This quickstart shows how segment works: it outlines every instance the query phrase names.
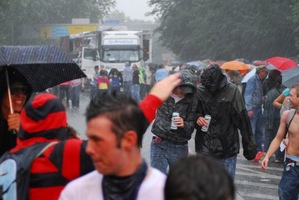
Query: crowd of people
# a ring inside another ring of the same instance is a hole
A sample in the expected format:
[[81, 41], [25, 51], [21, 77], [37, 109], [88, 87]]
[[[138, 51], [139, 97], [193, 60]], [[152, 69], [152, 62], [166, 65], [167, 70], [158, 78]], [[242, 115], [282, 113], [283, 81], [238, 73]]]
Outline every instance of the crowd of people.
[[[268, 70], [266, 66], [257, 66], [255, 75], [248, 80], [246, 86], [240, 90], [239, 85], [230, 80], [217, 64], [211, 64], [200, 74], [182, 66], [177, 73], [167, 73], [164, 66], [160, 65], [156, 73], [146, 73], [146, 69], [139, 69], [135, 64], [126, 63], [123, 74], [114, 68], [108, 73], [103, 66], [95, 66], [95, 72], [90, 90], [90, 102], [86, 110], [86, 134], [89, 140], [83, 140], [78, 137], [78, 133], [68, 126], [66, 113], [68, 89], [73, 88], [73, 106], [79, 107], [78, 92], [84, 89], [84, 80], [79, 79], [59, 84], [60, 92], [58, 96], [47, 93], [43, 93], [31, 96], [31, 87], [21, 74], [11, 70], [9, 86], [13, 104], [8, 102], [8, 88], [5, 77], [0, 77], [1, 84], [0, 91], [1, 108], [0, 123], [0, 154], [2, 161], [12, 155], [24, 154], [17, 162], [25, 162], [27, 153], [33, 148], [41, 143], [50, 144], [32, 163], [30, 170], [29, 188], [27, 194], [29, 199], [129, 199], [187, 199], [218, 200], [235, 198], [234, 182], [238, 155], [240, 151], [240, 134], [244, 156], [247, 160], [260, 161], [262, 169], [266, 170], [274, 153], [276, 162], [284, 161], [284, 155], [278, 151], [281, 142], [287, 143], [285, 168], [279, 187], [279, 198], [284, 199], [298, 199], [298, 159], [297, 126], [298, 116], [297, 112], [289, 119], [290, 112], [288, 108], [280, 115], [281, 107], [287, 103], [283, 99], [288, 99], [292, 108], [299, 109], [299, 84], [295, 85], [287, 92], [282, 85], [281, 73], [277, 70]], [[152, 121], [151, 136], [150, 164], [146, 163], [141, 154], [142, 138]], [[197, 156], [188, 156], [188, 142], [195, 129], [195, 147]], [[9, 111], [11, 106], [15, 112]]]

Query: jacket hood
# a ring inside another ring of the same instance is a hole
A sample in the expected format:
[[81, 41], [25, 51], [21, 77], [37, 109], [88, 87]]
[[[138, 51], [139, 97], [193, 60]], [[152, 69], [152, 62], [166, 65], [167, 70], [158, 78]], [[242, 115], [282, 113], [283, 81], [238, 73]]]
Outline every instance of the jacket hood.
[[194, 91], [195, 92], [196, 92], [197, 86], [197, 79], [198, 81], [197, 77], [191, 70], [187, 69], [182, 69], [184, 70], [180, 70], [179, 73], [181, 73], [180, 79], [181, 77], [181, 82], [179, 86], [185, 86], [183, 87], [187, 86], [191, 87]]
[[59, 98], [51, 94], [47, 93], [43, 93], [37, 95], [29, 100], [21, 112], [21, 123], [19, 135], [18, 135], [20, 139], [29, 139], [35, 137], [42, 137], [48, 139], [64, 139], [68, 136], [66, 134], [67, 122], [67, 118], [64, 106], [63, 105]]
[[227, 80], [226, 76], [222, 73], [222, 71], [218, 65], [216, 64], [212, 64], [205, 70], [201, 76], [201, 81], [203, 86], [211, 93], [216, 93], [224, 88], [227, 84]]

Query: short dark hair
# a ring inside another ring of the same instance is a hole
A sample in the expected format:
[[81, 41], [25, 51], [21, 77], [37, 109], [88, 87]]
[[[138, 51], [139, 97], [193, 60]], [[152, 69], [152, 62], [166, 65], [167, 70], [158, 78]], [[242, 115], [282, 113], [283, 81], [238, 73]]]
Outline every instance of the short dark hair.
[[184, 157], [177, 161], [174, 165], [170, 166], [169, 173], [166, 182], [164, 192], [165, 200], [177, 200], [181, 199], [196, 200], [219, 200], [234, 199], [235, 194], [235, 190], [233, 181], [224, 167], [219, 161], [214, 159], [210, 157], [204, 156], [200, 154], [196, 156]]
[[147, 119], [138, 105], [136, 101], [129, 97], [123, 94], [115, 92], [105, 92], [103, 93], [99, 93], [95, 95], [95, 96], [91, 101], [87, 108], [86, 113], [86, 120], [87, 122], [93, 118], [104, 115], [111, 120], [112, 124], [111, 130], [115, 133], [118, 140], [118, 146], [124, 133], [130, 130], [135, 131], [138, 137], [137, 142], [137, 146], [140, 147], [142, 146], [142, 140], [143, 136], [146, 131], [149, 124]]

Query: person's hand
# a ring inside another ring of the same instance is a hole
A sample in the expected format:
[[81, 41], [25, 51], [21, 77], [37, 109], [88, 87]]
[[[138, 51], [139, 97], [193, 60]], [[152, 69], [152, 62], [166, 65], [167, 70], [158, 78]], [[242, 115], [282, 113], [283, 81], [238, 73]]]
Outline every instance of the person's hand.
[[207, 128], [208, 124], [204, 117], [200, 117], [198, 118], [196, 123], [200, 126], [206, 126]]
[[156, 83], [150, 91], [149, 94], [153, 95], [157, 97], [162, 101], [165, 101], [170, 95], [174, 88], [178, 86], [181, 81], [180, 77], [180, 73], [177, 73], [170, 75], [162, 80]]
[[251, 118], [254, 116], [253, 110], [249, 110], [247, 113], [250, 119]]
[[268, 156], [267, 158], [266, 156], [261, 162], [261, 167], [263, 171], [266, 171], [268, 166], [269, 160]]
[[184, 128], [184, 122], [183, 118], [179, 117], [175, 117], [174, 122], [175, 123], [177, 127], [182, 128]]
[[13, 130], [17, 130], [15, 131], [19, 132], [20, 122], [20, 114], [18, 113], [12, 113], [14, 114], [9, 114], [7, 120], [8, 126], [8, 130], [12, 131]]

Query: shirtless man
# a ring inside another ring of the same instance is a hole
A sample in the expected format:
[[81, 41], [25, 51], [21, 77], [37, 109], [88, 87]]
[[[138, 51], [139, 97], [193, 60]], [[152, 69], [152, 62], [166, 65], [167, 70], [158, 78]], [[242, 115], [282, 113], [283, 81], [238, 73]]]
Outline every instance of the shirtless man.
[[[298, 199], [299, 187], [299, 130], [299, 82], [298, 84], [293, 85], [290, 92], [289, 100], [292, 108], [294, 108], [296, 111], [295, 115], [292, 121], [289, 125], [288, 134], [288, 143], [286, 149], [286, 157], [284, 169], [281, 180], [279, 184], [279, 188], [278, 192], [279, 196], [279, 199]], [[281, 142], [284, 138], [287, 124], [288, 120], [289, 110], [286, 110], [282, 115], [279, 128], [276, 137], [273, 139], [264, 159], [261, 163], [261, 166], [264, 171], [266, 171], [271, 155], [276, 152], [279, 147]]]

